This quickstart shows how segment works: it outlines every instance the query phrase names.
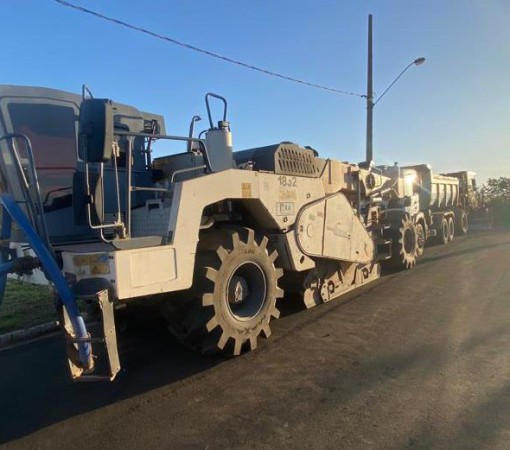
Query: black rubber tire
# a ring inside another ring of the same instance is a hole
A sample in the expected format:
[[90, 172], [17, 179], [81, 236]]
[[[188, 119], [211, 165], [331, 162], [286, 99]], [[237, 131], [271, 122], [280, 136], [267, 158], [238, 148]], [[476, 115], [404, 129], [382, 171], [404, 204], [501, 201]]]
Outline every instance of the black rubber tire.
[[449, 241], [449, 228], [447, 219], [443, 217], [441, 221], [441, 224], [439, 229], [437, 230], [438, 234], [438, 240], [440, 244], [446, 245]]
[[462, 210], [458, 210], [455, 214], [456, 220], [455, 227], [456, 225], [456, 232], [460, 235], [466, 235], [468, 231], [469, 226], [468, 221], [468, 217], [466, 212]]
[[417, 249], [416, 251], [417, 257], [423, 256], [426, 240], [424, 224], [420, 221], [421, 222], [417, 222], [415, 226], [416, 230], [417, 240]]
[[449, 242], [453, 241], [455, 234], [455, 227], [454, 218], [451, 216], [447, 218], [448, 224], [448, 240]]
[[278, 286], [278, 280], [283, 274], [282, 269], [277, 269], [274, 264], [278, 255], [276, 251], [269, 253], [267, 247], [268, 241], [266, 237], [257, 240], [252, 229], [237, 228], [235, 229], [209, 230], [201, 234], [197, 253], [193, 292], [189, 301], [170, 300], [163, 303], [163, 311], [168, 321], [169, 329], [175, 337], [192, 349], [207, 354], [222, 353], [229, 356], [236, 356], [249, 346], [253, 351], [257, 346], [257, 339], [262, 332], [267, 339], [271, 333], [269, 323], [272, 318], [279, 318], [279, 312], [276, 306], [277, 299], [283, 296], [283, 292]]

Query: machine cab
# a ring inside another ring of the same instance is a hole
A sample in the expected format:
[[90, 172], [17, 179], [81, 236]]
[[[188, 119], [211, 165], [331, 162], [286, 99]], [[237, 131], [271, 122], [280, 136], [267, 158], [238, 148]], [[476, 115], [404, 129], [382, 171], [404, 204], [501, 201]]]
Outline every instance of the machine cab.
[[[83, 96], [52, 89], [33, 87], [0, 85], [0, 134], [17, 133], [27, 136], [31, 140], [39, 182], [44, 214], [51, 242], [58, 245], [67, 243], [89, 241], [98, 239], [97, 235], [83, 220], [83, 201], [79, 197], [84, 190], [82, 184], [84, 164], [78, 153], [78, 139], [80, 108], [83, 100]], [[162, 117], [141, 112], [126, 105], [114, 104], [114, 129], [142, 131], [150, 124], [157, 124], [159, 130], [164, 129], [164, 122]], [[132, 173], [137, 185], [152, 185], [151, 172], [148, 168], [150, 162], [144, 139], [133, 141]], [[107, 221], [114, 214], [115, 206], [113, 183], [114, 161], [103, 164], [105, 189], [104, 210]], [[13, 162], [8, 158], [2, 163], [8, 166], [2, 172], [6, 174], [5, 180], [0, 180], [2, 189], [17, 194], [17, 177]], [[119, 151], [115, 163], [121, 176], [121, 190], [127, 166], [125, 143], [119, 139]], [[23, 166], [26, 156], [23, 139], [14, 139], [0, 143], [0, 150], [6, 154], [6, 146], [11, 145], [16, 146]], [[143, 204], [147, 193], [133, 193], [133, 205]], [[92, 172], [100, 169], [92, 167]]]

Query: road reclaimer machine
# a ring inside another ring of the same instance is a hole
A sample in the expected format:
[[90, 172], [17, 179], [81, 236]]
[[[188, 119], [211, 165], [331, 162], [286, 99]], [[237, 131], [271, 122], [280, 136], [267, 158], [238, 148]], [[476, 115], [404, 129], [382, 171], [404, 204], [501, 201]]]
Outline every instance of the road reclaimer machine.
[[[301, 293], [307, 308], [328, 301], [380, 277], [380, 260], [392, 260], [402, 267], [411, 268], [417, 259], [418, 241], [413, 219], [404, 213], [390, 214], [386, 206], [399, 195], [391, 179], [368, 167], [321, 158], [314, 149], [289, 142], [234, 152], [225, 98], [212, 93], [205, 95], [209, 128], [195, 138], [194, 128], [200, 117], [193, 117], [188, 136], [166, 135], [163, 117], [104, 99], [92, 98], [87, 89], [79, 96], [49, 89], [2, 86], [0, 90], [0, 155], [2, 223], [0, 257], [0, 289], [4, 289], [6, 273], [26, 274], [40, 267], [54, 288], [58, 313], [65, 336], [71, 375], [74, 380], [113, 380], [120, 368], [115, 325], [115, 309], [142, 302], [159, 302], [171, 332], [187, 346], [201, 352], [234, 355], [256, 348], [259, 336], [270, 337], [270, 320], [279, 317], [277, 302], [287, 290]], [[83, 310], [97, 312], [101, 332], [92, 336], [83, 317]], [[185, 151], [153, 158], [154, 148], [177, 143], [185, 144]], [[14, 233], [31, 248], [32, 253], [20, 258], [11, 248]], [[224, 107], [221, 119], [214, 124], [210, 104], [214, 100]], [[107, 362], [99, 365], [98, 354]], [[107, 372], [98, 374], [98, 366]]]

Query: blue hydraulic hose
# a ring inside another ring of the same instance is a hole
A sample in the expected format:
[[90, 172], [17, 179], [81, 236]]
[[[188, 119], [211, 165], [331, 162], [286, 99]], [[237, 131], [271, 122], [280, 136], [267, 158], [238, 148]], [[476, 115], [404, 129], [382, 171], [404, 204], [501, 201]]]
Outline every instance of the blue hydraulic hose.
[[[0, 194], [0, 202], [4, 208], [4, 216], [6, 211], [12, 219], [16, 222], [24, 233], [34, 252], [36, 253], [47, 276], [53, 283], [68, 314], [76, 337], [85, 339], [89, 337], [83, 318], [80, 313], [74, 296], [62, 274], [53, 256], [49, 250], [39, 237], [30, 223], [28, 219], [11, 195], [7, 193]], [[84, 367], [88, 367], [91, 356], [91, 345], [87, 342], [77, 342], [80, 361]], [[6, 265], [10, 263], [0, 265], [0, 273]]]

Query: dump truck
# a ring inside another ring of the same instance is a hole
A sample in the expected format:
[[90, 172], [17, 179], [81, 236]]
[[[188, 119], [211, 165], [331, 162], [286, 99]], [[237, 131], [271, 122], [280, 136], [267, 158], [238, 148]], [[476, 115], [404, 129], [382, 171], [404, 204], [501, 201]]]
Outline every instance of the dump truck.
[[[472, 226], [492, 227], [492, 212], [489, 206], [484, 200], [483, 196], [477, 186], [476, 179], [476, 173], [471, 171], [464, 171], [448, 173], [442, 175], [457, 178], [459, 181], [459, 204], [461, 208], [466, 214], [465, 223], [466, 229]], [[457, 225], [461, 227], [462, 223]]]
[[444, 244], [451, 242], [456, 234], [464, 235], [468, 232], [469, 224], [482, 222], [486, 223], [490, 213], [484, 204], [476, 187], [475, 173], [470, 171], [460, 171], [451, 173], [435, 174], [429, 164], [421, 164], [400, 167], [396, 164], [392, 166], [378, 166], [378, 170], [385, 176], [391, 178], [395, 190], [400, 193], [388, 209], [388, 213], [395, 210], [406, 212], [418, 226], [419, 255], [423, 253], [423, 249], [427, 240], [434, 241]]
[[[392, 166], [379, 166], [381, 172], [392, 179], [396, 189], [401, 192], [401, 200], [393, 201], [392, 209], [406, 211], [418, 228], [420, 254], [423, 253], [426, 240], [435, 239], [445, 244], [452, 240], [456, 229], [461, 234], [467, 233], [467, 221], [465, 213], [461, 208], [459, 197], [459, 182], [458, 178], [442, 175], [434, 174], [430, 165], [424, 164], [400, 167], [396, 164]], [[461, 229], [461, 224], [466, 228]]]
[[414, 181], [414, 185], [419, 197], [419, 204], [420, 210], [424, 213], [427, 225], [430, 229], [429, 237], [433, 238], [438, 242], [444, 244], [451, 242], [456, 234], [465, 235], [468, 230], [468, 217], [466, 208], [467, 204], [461, 197], [460, 192], [461, 181], [459, 177], [440, 174], [435, 174], [429, 164], [418, 164], [420, 165], [406, 166], [403, 170], [412, 170], [416, 171], [416, 177]]
[[[256, 348], [260, 336], [270, 337], [270, 321], [279, 317], [278, 303], [286, 291], [300, 293], [307, 308], [321, 304], [379, 278], [381, 261], [393, 261], [398, 267], [413, 268], [419, 249], [415, 220], [404, 211], [397, 211], [392, 205], [410, 201], [400, 197], [390, 178], [371, 168], [319, 156], [316, 150], [290, 142], [234, 151], [226, 99], [212, 92], [205, 96], [208, 128], [195, 138], [195, 128], [200, 116], [193, 116], [187, 136], [166, 135], [164, 117], [106, 99], [94, 98], [86, 87], [80, 95], [44, 88], [0, 85], [0, 171], [2, 219], [0, 255], [0, 299], [7, 273], [25, 274], [40, 269], [54, 287], [58, 314], [65, 339], [72, 380], [113, 380], [120, 369], [115, 321], [116, 309], [152, 302], [161, 308], [171, 332], [187, 347], [207, 354], [222, 353], [234, 356]], [[84, 310], [98, 318], [101, 329], [92, 331], [84, 319]], [[11, 246], [13, 241], [25, 242], [32, 253], [21, 256]], [[223, 109], [220, 119], [214, 122], [210, 102], [219, 102]], [[183, 151], [162, 153], [161, 147], [178, 142]], [[153, 156], [156, 141], [159, 155]]]

